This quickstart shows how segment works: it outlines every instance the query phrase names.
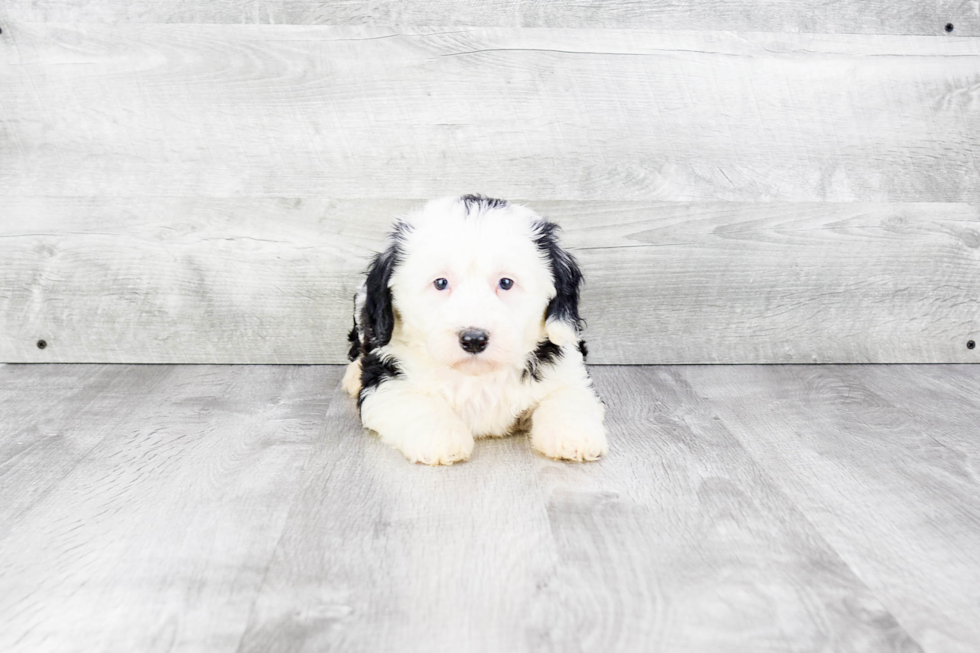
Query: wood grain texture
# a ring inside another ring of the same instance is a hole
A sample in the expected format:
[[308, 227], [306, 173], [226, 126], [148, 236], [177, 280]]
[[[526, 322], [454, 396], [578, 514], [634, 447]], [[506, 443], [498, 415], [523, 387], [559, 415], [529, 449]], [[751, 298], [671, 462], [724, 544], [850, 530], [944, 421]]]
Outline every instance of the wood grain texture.
[[[58, 468], [61, 478], [25, 511], [0, 538], [0, 648], [4, 651], [235, 651], [296, 489], [296, 478], [323, 426], [323, 415], [342, 371], [338, 368], [246, 368], [168, 367], [84, 368], [60, 366], [0, 367], [0, 398], [4, 407], [55, 405], [47, 416], [0, 424], [0, 439], [7, 455], [11, 442], [26, 437], [37, 440], [32, 458], [10, 457], [0, 469], [0, 505], [23, 503], [20, 494], [39, 494], [39, 485], [48, 483], [45, 461]], [[75, 433], [73, 441], [102, 438], [66, 471], [58, 433]], [[36, 398], [38, 387], [62, 387], [74, 379], [79, 384], [74, 395]], [[29, 464], [39, 476], [33, 481], [22, 468]], [[130, 392], [119, 392], [120, 380], [129, 380]]]
[[654, 31], [623, 29], [320, 26], [13, 23], [0, 40], [0, 181], [0, 360], [38, 362], [341, 363], [349, 305], [359, 272], [393, 211], [413, 198], [480, 191], [568, 214], [569, 237], [589, 275], [584, 301], [596, 363], [977, 362], [964, 341], [977, 336], [979, 237], [977, 163], [979, 40], [947, 37]]
[[81, 4], [75, 0], [7, 0], [0, 15], [24, 21], [87, 22], [313, 24], [379, 24], [418, 26], [636, 28], [879, 34], [941, 34], [946, 23], [955, 23], [954, 35], [980, 35], [980, 14], [975, 3], [949, 0], [924, 3], [912, 0], [857, 2], [840, 0], [794, 3], [777, 0], [695, 1], [690, 2], [610, 0], [584, 3], [550, 2], [546, 0], [494, 0], [490, 2], [468, 2], [464, 0], [426, 0], [415, 2], [398, 2], [390, 0], [351, 0], [340, 3], [311, 0], [255, 0], [245, 3], [234, 0], [211, 0], [202, 3], [183, 0], [89, 0]]
[[609, 457], [597, 466], [573, 466], [541, 461], [538, 471], [561, 564], [544, 594], [561, 621], [552, 623], [556, 651], [774, 651], [801, 650], [864, 651], [919, 651], [919, 646], [829, 546], [713, 414], [711, 405], [699, 399], [681, 378], [678, 368], [600, 367], [591, 371], [606, 405], [611, 448]]
[[360, 426], [353, 400], [336, 400], [327, 418], [331, 428], [310, 459], [308, 479], [292, 510], [239, 649], [243, 653], [289, 651], [450, 651], [454, 650], [523, 651], [538, 634], [529, 616], [557, 563], [544, 504], [533, 471], [535, 460], [525, 437], [479, 442], [471, 462], [442, 469], [413, 465]]
[[[916, 640], [928, 651], [965, 652], [976, 650], [980, 633], [975, 617], [980, 600], [980, 572], [974, 552], [980, 550], [980, 471], [977, 466], [977, 403], [975, 393], [965, 403], [953, 390], [964, 377], [975, 388], [980, 386], [980, 368], [920, 367], [804, 367], [685, 368], [681, 373], [729, 429]], [[948, 377], [946, 384], [934, 377]]]
[[0, 83], [5, 89], [0, 121], [2, 196], [224, 196], [372, 198], [428, 198], [448, 193], [480, 191], [496, 196], [542, 200], [980, 201], [976, 161], [980, 40], [938, 37], [507, 28], [434, 28], [403, 33], [388, 28], [260, 25], [77, 25], [16, 22], [5, 28], [0, 43]]
[[[964, 204], [854, 204], [623, 202], [539, 202], [528, 204], [563, 225], [565, 242], [580, 260], [586, 276], [582, 306], [593, 363], [979, 362], [980, 354], [965, 347], [968, 339], [980, 340], [980, 214]], [[406, 200], [7, 198], [0, 236], [0, 360], [32, 362], [343, 363], [354, 295], [371, 252], [379, 247], [393, 217], [416, 203]], [[49, 344], [43, 351], [35, 346], [41, 337]]]
[[532, 454], [525, 437], [479, 442], [472, 461], [443, 470], [412, 466], [359, 427], [352, 404], [333, 403], [328, 421], [335, 426], [310, 461], [311, 478], [293, 508], [240, 648], [244, 651], [447, 651], [464, 649], [492, 651], [771, 651], [828, 649], [838, 651], [918, 651], [918, 646], [766, 478], [730, 435], [693, 407], [683, 420], [663, 416], [669, 409], [656, 376], [635, 368], [595, 370], [599, 387], [609, 403], [612, 440], [618, 444], [606, 461], [592, 465], [566, 465]]
[[[1, 508], [31, 490], [28, 464], [51, 489], [23, 507], [0, 539], [0, 648], [11, 653], [84, 650], [260, 651], [499, 651], [893, 651], [941, 653], [980, 649], [975, 619], [980, 529], [976, 432], [979, 366], [599, 367], [591, 370], [608, 407], [611, 455], [597, 464], [563, 464], [539, 457], [522, 436], [478, 443], [472, 461], [441, 470], [411, 465], [358, 426], [354, 404], [337, 387], [342, 368], [139, 366], [6, 366], [0, 366]], [[71, 433], [83, 452], [70, 470], [53, 433]], [[43, 472], [46, 459], [60, 472], [52, 484]], [[34, 452], [30, 462], [14, 444], [22, 439]]]
[[0, 370], [0, 477], [0, 540], [4, 537], [33, 506], [44, 500], [81, 461], [131, 416], [119, 410], [120, 405], [141, 401], [167, 377], [159, 368], [127, 368], [115, 366], [82, 366], [60, 367], [7, 366]]

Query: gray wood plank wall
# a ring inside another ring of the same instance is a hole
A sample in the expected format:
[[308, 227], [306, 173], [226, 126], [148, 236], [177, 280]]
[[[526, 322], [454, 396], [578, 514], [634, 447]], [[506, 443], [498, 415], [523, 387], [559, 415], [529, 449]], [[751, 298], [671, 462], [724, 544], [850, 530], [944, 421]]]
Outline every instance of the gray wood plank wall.
[[5, 0], [3, 14], [29, 22], [92, 22], [272, 24], [390, 25], [417, 26], [443, 25], [493, 27], [655, 28], [669, 30], [707, 30], [887, 34], [942, 34], [947, 24], [953, 24], [955, 35], [980, 35], [980, 13], [975, 2], [959, 0], [866, 0], [813, 0], [809, 2], [787, 2], [783, 0], [596, 0], [576, 3], [547, 0], [423, 0], [413, 1], [377, 0], [248, 0], [208, 0], [204, 2], [181, 0]]
[[561, 223], [586, 272], [585, 308], [594, 363], [979, 362], [980, 349], [966, 349], [967, 340], [980, 340], [980, 182], [975, 152], [980, 136], [980, 15], [971, 3], [649, 3], [609, 2], [585, 7], [532, 2], [464, 3], [162, 3], [9, 1], [0, 11], [0, 361], [334, 363], [343, 361], [343, 336], [358, 275], [393, 215], [424, 199], [450, 193], [481, 192], [526, 202]]

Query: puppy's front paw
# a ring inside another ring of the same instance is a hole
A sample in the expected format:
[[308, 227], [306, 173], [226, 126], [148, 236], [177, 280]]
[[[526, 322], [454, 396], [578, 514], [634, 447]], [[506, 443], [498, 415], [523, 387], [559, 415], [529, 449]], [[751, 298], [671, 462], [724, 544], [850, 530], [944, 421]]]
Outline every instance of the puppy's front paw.
[[576, 461], [594, 461], [609, 451], [605, 429], [601, 423], [584, 423], [561, 419], [550, 418], [541, 420], [535, 419], [531, 430], [531, 446], [549, 458]]
[[468, 428], [462, 423], [443, 422], [422, 427], [410, 427], [397, 446], [410, 462], [432, 465], [450, 465], [456, 462], [467, 460], [473, 452], [474, 440]]
[[357, 397], [361, 389], [361, 376], [362, 370], [360, 357], [347, 366], [342, 382], [342, 386], [345, 391], [353, 397]]

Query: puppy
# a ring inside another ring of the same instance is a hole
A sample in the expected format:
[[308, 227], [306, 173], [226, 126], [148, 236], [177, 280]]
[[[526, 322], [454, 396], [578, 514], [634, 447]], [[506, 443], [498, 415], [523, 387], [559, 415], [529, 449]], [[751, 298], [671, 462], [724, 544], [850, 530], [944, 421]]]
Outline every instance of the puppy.
[[435, 199], [397, 221], [384, 249], [372, 259], [363, 285], [354, 298], [354, 326], [349, 335], [351, 360], [342, 385], [357, 400], [362, 423], [412, 461], [431, 465], [450, 464], [470, 458], [475, 438], [502, 436], [528, 429], [532, 447], [550, 458], [578, 461], [595, 460], [608, 451], [603, 404], [594, 390], [584, 363], [586, 348], [580, 337], [582, 322], [577, 309], [582, 275], [574, 259], [558, 245], [558, 226], [525, 207], [477, 195]]

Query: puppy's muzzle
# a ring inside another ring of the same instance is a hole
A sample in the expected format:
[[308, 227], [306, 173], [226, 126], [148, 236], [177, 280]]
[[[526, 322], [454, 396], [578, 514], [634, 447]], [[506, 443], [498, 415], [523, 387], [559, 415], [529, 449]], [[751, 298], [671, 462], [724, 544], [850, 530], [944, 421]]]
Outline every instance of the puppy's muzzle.
[[466, 351], [473, 354], [477, 354], [485, 350], [488, 345], [489, 337], [489, 333], [485, 330], [473, 328], [468, 328], [460, 333], [459, 340], [461, 348]]

